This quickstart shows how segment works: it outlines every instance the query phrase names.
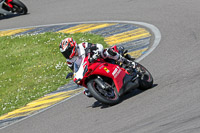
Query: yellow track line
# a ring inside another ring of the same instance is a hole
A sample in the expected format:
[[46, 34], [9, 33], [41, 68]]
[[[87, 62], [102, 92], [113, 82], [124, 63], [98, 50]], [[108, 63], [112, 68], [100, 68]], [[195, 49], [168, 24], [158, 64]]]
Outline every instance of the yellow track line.
[[73, 95], [82, 91], [84, 89], [82, 88], [80, 89], [72, 90], [65, 92], [61, 92], [54, 94], [49, 95], [34, 101], [26, 105], [26, 106], [13, 111], [0, 117], [0, 120], [12, 118], [24, 116], [26, 116], [34, 112], [35, 111], [43, 109], [65, 99]]
[[115, 25], [115, 23], [110, 24], [106, 23], [107, 24], [83, 24], [76, 26], [66, 29], [59, 31], [57, 32], [66, 33], [70, 33], [70, 34], [82, 32], [88, 32], [92, 30], [98, 29], [106, 27], [113, 25]]
[[145, 51], [149, 48], [146, 48], [142, 49], [128, 53], [129, 54], [133, 57], [136, 58], [140, 57], [144, 51]]
[[5, 36], [9, 36], [19, 33], [30, 30], [33, 28], [29, 28], [27, 29], [20, 29], [12, 30], [0, 31], [0, 37]]
[[147, 37], [150, 37], [151, 35], [148, 31], [143, 28], [139, 28], [137, 29], [125, 32], [118, 34], [108, 37], [105, 38], [105, 41], [108, 43], [106, 44], [112, 45], [121, 43], [140, 39]]

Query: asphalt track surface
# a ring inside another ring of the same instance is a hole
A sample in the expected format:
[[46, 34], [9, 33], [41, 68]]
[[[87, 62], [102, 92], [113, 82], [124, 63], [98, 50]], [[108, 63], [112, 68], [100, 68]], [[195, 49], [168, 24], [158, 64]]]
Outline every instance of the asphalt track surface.
[[56, 1], [50, 0], [36, 1], [28, 0], [22, 1], [27, 5], [30, 14], [23, 16], [15, 16], [0, 20], [0, 30], [6, 29], [40, 25], [73, 22], [113, 20], [146, 22], [154, 25], [161, 31], [162, 39], [158, 47], [149, 55], [139, 62], [149, 69], [154, 77], [155, 87], [149, 90], [128, 95], [125, 98], [120, 104], [110, 107], [99, 104], [96, 100], [88, 98], [80, 94], [46, 111], [7, 127], [0, 130], [0, 133], [47, 133], [74, 133], [91, 133], [95, 132], [102, 133], [109, 133], [113, 132], [126, 133], [200, 133], [200, 81], [199, 83], [200, 76], [200, 38], [199, 40], [200, 32], [200, 7], [199, 9], [200, 1], [196, 0], [167, 0], [169, 1], [156, 0], [152, 1], [148, 0], [126, 0], [122, 1], [118, 0], [85, 0], [84, 2], [80, 0], [60, 0]]

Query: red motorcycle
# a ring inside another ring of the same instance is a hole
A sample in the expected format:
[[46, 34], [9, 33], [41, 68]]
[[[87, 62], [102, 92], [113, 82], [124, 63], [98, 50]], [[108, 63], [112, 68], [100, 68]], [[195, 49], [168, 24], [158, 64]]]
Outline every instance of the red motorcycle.
[[[130, 91], [130, 90], [138, 88], [138, 89], [145, 90], [151, 88], [153, 84], [153, 78], [149, 71], [143, 66], [135, 61], [135, 69], [131, 68], [125, 64], [121, 64], [113, 60], [109, 59], [98, 58], [97, 60], [91, 61], [90, 59], [92, 53], [89, 52], [82, 60], [80, 66], [78, 66], [75, 62], [74, 65], [74, 81], [78, 84], [87, 88], [95, 99], [105, 104], [112, 105], [116, 104], [120, 102], [120, 97], [124, 94]], [[128, 54], [126, 49], [125, 51], [123, 47], [116, 48], [118, 47], [116, 46], [111, 47], [117, 52], [121, 54], [124, 57], [130, 60], [134, 61], [134, 59]], [[83, 77], [81, 77], [81, 80], [77, 80], [80, 79], [80, 74], [78, 74], [79, 70], [83, 72]]]
[[0, 15], [1, 15], [5, 16], [3, 15], [17, 14], [22, 15], [27, 14], [28, 10], [27, 8], [21, 1], [17, 0], [0, 0]]

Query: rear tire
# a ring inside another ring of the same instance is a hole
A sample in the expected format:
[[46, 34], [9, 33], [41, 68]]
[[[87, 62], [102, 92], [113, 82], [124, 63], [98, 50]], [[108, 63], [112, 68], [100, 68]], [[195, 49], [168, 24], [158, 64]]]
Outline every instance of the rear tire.
[[13, 6], [13, 12], [17, 13], [18, 14], [24, 15], [27, 14], [28, 10], [27, 8], [21, 1], [17, 0], [13, 0], [11, 3]]
[[118, 94], [117, 94], [115, 89], [112, 87], [108, 89], [106, 89], [106, 90], [100, 87], [95, 81], [95, 79], [91, 79], [93, 80], [90, 80], [87, 84], [88, 89], [94, 98], [99, 101], [105, 104], [110, 105], [114, 105], [118, 103], [119, 103], [120, 98], [119, 98]]
[[152, 87], [153, 85], [153, 78], [151, 74], [145, 67], [138, 63], [136, 63], [136, 69], [139, 74], [139, 87], [138, 88], [142, 90], [146, 90]]

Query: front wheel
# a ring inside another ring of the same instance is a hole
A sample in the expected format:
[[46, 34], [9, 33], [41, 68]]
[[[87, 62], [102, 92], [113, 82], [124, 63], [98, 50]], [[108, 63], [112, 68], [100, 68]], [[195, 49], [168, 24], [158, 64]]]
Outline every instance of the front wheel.
[[142, 90], [146, 90], [152, 87], [153, 85], [153, 78], [151, 74], [145, 67], [138, 63], [136, 63], [136, 69], [139, 75], [139, 87], [138, 88]]
[[12, 12], [14, 13], [21, 14], [22, 15], [27, 14], [28, 10], [27, 8], [21, 1], [17, 0], [14, 0], [10, 3], [13, 5]]
[[97, 78], [95, 79], [90, 80], [87, 84], [88, 89], [94, 98], [99, 101], [105, 104], [112, 105], [119, 103], [119, 99], [120, 99], [114, 88], [115, 87], [108, 84], [109, 83], [104, 82], [106, 86], [106, 88], [102, 88], [101, 85], [98, 84], [97, 80], [100, 80]]

